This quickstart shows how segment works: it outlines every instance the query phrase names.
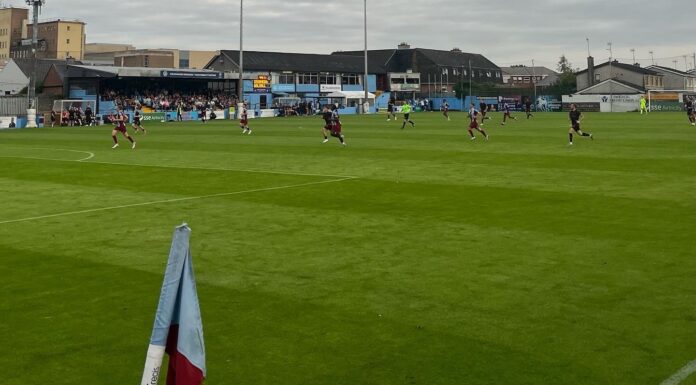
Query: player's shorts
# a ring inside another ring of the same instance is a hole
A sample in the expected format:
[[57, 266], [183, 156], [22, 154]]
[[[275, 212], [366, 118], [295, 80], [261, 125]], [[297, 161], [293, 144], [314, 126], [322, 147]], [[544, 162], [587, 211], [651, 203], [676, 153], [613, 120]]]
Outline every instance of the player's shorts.
[[507, 117], [511, 117], [511, 112], [507, 111], [505, 113], [504, 111], [504, 116]]
[[127, 133], [126, 127], [118, 125], [114, 127], [115, 130], [120, 132], [124, 134]]
[[470, 129], [478, 129], [479, 125], [478, 121], [474, 120], [472, 121], [471, 122], [469, 126]]
[[530, 107], [526, 107], [525, 110], [528, 114], [529, 113], [531, 112], [531, 108]]
[[141, 118], [137, 117], [135, 117], [134, 120], [133, 124], [136, 125], [140, 125], [141, 123]]
[[394, 111], [393, 107], [388, 107], [387, 111], [389, 112], [387, 113], [393, 113], [393, 109]]
[[687, 112], [687, 116], [690, 116], [694, 114], [694, 110], [692, 109], [687, 109], [686, 114]]
[[242, 119], [241, 121], [240, 119], [240, 124], [243, 125], [247, 125], [248, 123], [248, 119]]
[[409, 120], [410, 118], [410, 113], [406, 113], [405, 115], [404, 113], [404, 120]]
[[331, 128], [331, 133], [335, 135], [337, 135], [341, 134], [342, 126], [340, 123], [335, 123]]
[[581, 127], [579, 122], [572, 122], [571, 125], [572, 129], [577, 132], [581, 130]]

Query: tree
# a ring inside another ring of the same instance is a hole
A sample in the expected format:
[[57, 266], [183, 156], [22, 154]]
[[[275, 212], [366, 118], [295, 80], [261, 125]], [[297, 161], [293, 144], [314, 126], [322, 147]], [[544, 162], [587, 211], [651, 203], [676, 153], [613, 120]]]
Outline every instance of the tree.
[[559, 61], [557, 67], [558, 71], [562, 74], [572, 73], [576, 73], [575, 72], [573, 68], [572, 65], [565, 56], [564, 53], [559, 59]]
[[573, 69], [572, 65], [563, 54], [559, 59], [557, 66], [557, 68], [560, 73], [559, 79], [551, 86], [548, 88], [549, 92], [555, 95], [566, 95], [571, 94], [577, 91], [576, 71]]

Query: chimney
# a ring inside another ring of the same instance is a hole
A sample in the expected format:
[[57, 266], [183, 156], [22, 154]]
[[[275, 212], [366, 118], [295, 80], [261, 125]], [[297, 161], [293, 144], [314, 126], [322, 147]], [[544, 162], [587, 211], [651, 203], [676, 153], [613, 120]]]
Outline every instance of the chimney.
[[462, 53], [461, 49], [460, 49], [456, 47], [452, 49], [451, 52], [460, 53]]
[[411, 47], [408, 43], [404, 42], [403, 42], [399, 44], [398, 47], [399, 50], [410, 49]]
[[587, 60], [588, 68], [588, 86], [591, 86], [595, 84], [595, 70], [594, 59], [592, 56], [588, 56]]

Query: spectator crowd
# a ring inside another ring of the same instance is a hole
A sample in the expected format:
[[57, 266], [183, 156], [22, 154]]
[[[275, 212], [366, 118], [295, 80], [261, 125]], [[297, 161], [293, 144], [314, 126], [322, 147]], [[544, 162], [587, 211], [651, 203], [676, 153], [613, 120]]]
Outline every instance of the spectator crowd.
[[237, 97], [228, 93], [211, 91], [186, 93], [167, 90], [148, 90], [141, 92], [135, 92], [131, 94], [113, 90], [105, 90], [101, 95], [101, 101], [113, 101], [119, 109], [126, 110], [133, 110], [137, 107], [141, 108], [146, 107], [150, 108], [156, 111], [176, 111], [180, 105], [183, 111], [190, 111], [199, 110], [207, 108], [214, 109], [225, 109], [237, 104]]

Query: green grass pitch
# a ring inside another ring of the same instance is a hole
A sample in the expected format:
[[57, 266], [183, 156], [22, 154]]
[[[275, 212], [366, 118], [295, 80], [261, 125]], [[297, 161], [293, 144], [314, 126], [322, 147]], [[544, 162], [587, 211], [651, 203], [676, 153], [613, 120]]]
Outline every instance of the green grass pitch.
[[137, 135], [138, 148], [111, 149], [110, 127], [0, 130], [0, 383], [7, 385], [46, 384], [134, 384], [140, 380], [173, 228], [185, 221], [192, 227], [192, 247], [204, 324], [209, 384], [290, 385], [423, 385], [659, 384], [696, 357], [696, 127], [689, 126], [684, 114], [587, 114], [582, 128], [595, 133], [595, 141], [576, 137], [574, 148], [567, 147], [567, 114], [541, 114], [500, 127], [498, 113], [486, 125], [492, 140], [468, 141], [465, 115], [456, 113], [449, 123], [438, 113], [416, 113], [416, 128], [399, 129], [401, 125], [382, 116], [344, 117], [345, 149], [334, 139], [321, 145], [320, 118], [252, 119], [253, 136], [241, 136], [236, 122], [149, 123], [147, 136]]

